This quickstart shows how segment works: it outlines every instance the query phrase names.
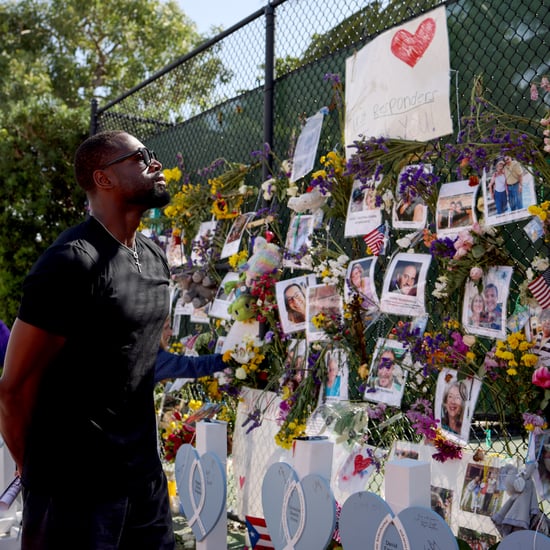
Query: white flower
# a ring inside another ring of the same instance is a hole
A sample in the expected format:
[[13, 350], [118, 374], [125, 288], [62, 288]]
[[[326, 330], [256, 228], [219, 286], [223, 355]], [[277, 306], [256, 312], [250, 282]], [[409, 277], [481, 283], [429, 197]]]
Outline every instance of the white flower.
[[230, 378], [224, 370], [213, 374], [213, 377], [217, 379], [219, 385], [223, 385], [231, 383], [230, 382]]
[[282, 160], [281, 167], [282, 171], [288, 174], [290, 174], [292, 170], [292, 161], [291, 159], [287, 159], [283, 161]]
[[274, 192], [275, 187], [275, 183], [276, 179], [270, 178], [262, 183], [261, 186], [263, 192], [263, 196], [264, 200], [268, 201], [272, 199]]
[[240, 367], [236, 369], [235, 373], [235, 377], [240, 380], [242, 380], [246, 379], [247, 375], [247, 374], [244, 368], [242, 367]]
[[411, 243], [410, 237], [406, 236], [399, 239], [397, 239], [396, 244], [397, 244], [399, 248], [406, 248], [410, 247]]
[[238, 192], [240, 195], [244, 195], [244, 196], [248, 195], [251, 190], [251, 187], [243, 183], [243, 184], [240, 185]]
[[245, 364], [249, 362], [254, 356], [253, 351], [249, 351], [245, 346], [239, 346], [231, 352], [231, 355], [234, 360], [241, 364]]
[[532, 269], [529, 266], [526, 271], [527, 279], [530, 281], [532, 281], [534, 277], [534, 273]]
[[533, 258], [532, 265], [532, 267], [537, 271], [542, 272], [546, 270], [550, 265], [548, 258], [539, 256], [538, 255]]
[[463, 337], [463, 341], [468, 347], [472, 347], [475, 344], [476, 340], [475, 336], [473, 335], [464, 335]]
[[392, 192], [390, 190], [386, 190], [382, 196], [382, 200], [384, 204], [384, 209], [390, 213], [391, 209], [394, 199]]
[[347, 265], [347, 264], [349, 261], [349, 257], [346, 255], [340, 255], [337, 259], [338, 264], [342, 265], [343, 266]]
[[435, 287], [433, 291], [432, 290], [432, 295], [437, 298], [443, 298], [447, 297], [447, 288], [448, 278], [445, 276], [440, 276], [435, 283]]
[[287, 188], [286, 192], [287, 196], [294, 197], [298, 194], [298, 188], [296, 185], [292, 184]]

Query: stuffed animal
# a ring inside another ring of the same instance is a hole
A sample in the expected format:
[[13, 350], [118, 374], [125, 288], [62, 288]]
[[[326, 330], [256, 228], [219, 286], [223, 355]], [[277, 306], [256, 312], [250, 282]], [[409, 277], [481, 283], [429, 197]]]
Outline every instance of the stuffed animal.
[[290, 209], [298, 213], [302, 213], [308, 210], [312, 212], [319, 209], [324, 204], [327, 199], [327, 196], [323, 195], [316, 187], [310, 191], [303, 194], [297, 197], [293, 197], [288, 200], [287, 204]]
[[245, 285], [250, 288], [253, 281], [259, 278], [263, 275], [272, 273], [278, 269], [282, 261], [282, 255], [279, 247], [273, 243], [269, 243], [264, 237], [257, 236], [254, 243], [253, 254], [245, 264], [239, 270], [245, 273]]
[[227, 310], [231, 315], [234, 320], [244, 322], [253, 319], [255, 315], [255, 313], [253, 309], [254, 297], [247, 293], [242, 293], [228, 306]]
[[492, 516], [492, 520], [501, 535], [505, 536], [514, 531], [520, 529], [530, 529], [534, 517], [538, 517], [540, 512], [535, 487], [532, 478], [533, 471], [535, 466], [530, 463], [526, 468], [521, 471], [513, 465], [505, 465], [501, 470], [500, 474], [509, 497], [498, 512]]
[[183, 291], [183, 295], [182, 298], [184, 303], [192, 303], [193, 307], [200, 308], [210, 301], [215, 297], [217, 290], [217, 285], [210, 277], [200, 270], [197, 270], [192, 273], [188, 273], [182, 276], [179, 280], [180, 286]]

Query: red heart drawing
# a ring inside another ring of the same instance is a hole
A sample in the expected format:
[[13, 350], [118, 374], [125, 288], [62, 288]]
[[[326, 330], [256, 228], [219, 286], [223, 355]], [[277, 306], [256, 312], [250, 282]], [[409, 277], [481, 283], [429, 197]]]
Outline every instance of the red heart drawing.
[[424, 54], [434, 37], [436, 28], [436, 24], [433, 18], [428, 18], [420, 23], [414, 35], [403, 29], [396, 32], [391, 41], [391, 51], [395, 56], [406, 63], [413, 68], [419, 60]]
[[243, 488], [245, 481], [245, 477], [243, 476], [239, 476], [239, 484], [241, 489]]
[[353, 475], [356, 475], [360, 473], [367, 468], [372, 464], [372, 459], [369, 457], [364, 457], [360, 454], [359, 454], [355, 456], [354, 463], [354, 470]]

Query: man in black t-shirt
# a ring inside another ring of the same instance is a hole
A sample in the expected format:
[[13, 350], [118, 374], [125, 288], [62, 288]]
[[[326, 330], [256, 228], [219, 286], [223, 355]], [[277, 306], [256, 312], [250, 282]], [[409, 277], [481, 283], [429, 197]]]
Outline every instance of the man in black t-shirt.
[[75, 173], [78, 184], [86, 191], [92, 217], [61, 234], [34, 265], [24, 282], [22, 303], [11, 333], [0, 388], [0, 430], [22, 477], [24, 499], [22, 549], [69, 548], [118, 549], [126, 548], [173, 549], [174, 540], [166, 483], [158, 454], [153, 394], [155, 361], [164, 320], [168, 312], [168, 267], [162, 250], [136, 231], [145, 210], [166, 205], [169, 199], [160, 161], [138, 139], [126, 133], [116, 131], [97, 134], [82, 143], [75, 155]]

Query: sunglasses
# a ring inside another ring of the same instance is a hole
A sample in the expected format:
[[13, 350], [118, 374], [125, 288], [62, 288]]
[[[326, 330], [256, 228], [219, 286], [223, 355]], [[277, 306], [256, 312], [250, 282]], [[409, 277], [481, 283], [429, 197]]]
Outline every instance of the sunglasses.
[[103, 165], [104, 169], [105, 168], [121, 162], [136, 155], [140, 155], [146, 167], [149, 167], [154, 160], [159, 160], [155, 152], [145, 147], [141, 147], [136, 150], [116, 158]]

